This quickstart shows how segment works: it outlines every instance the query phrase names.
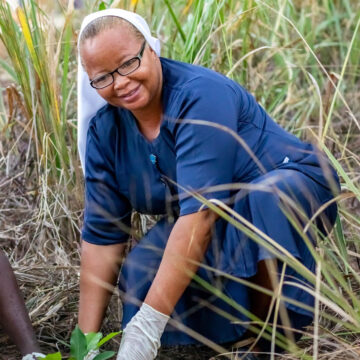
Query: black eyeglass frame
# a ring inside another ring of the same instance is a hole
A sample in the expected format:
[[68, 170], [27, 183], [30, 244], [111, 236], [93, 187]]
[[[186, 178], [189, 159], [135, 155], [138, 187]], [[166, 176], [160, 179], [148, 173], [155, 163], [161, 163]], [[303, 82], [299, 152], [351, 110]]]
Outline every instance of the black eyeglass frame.
[[[126, 76], [132, 73], [138, 69], [141, 65], [141, 62], [145, 48], [146, 43], [146, 39], [143, 43], [138, 55], [128, 60], [122, 64], [113, 71], [106, 74], [100, 76], [90, 81], [90, 84], [93, 88], [98, 89], [102, 89], [107, 87], [114, 83], [114, 73], [118, 73], [121, 76]], [[111, 74], [112, 80], [113, 81], [105, 86], [99, 87], [94, 86], [94, 82], [101, 78], [102, 77], [107, 76]], [[119, 69], [128, 63], [129, 63], [135, 60], [139, 61], [138, 62], [138, 66], [134, 69], [126, 73], [121, 73]]]

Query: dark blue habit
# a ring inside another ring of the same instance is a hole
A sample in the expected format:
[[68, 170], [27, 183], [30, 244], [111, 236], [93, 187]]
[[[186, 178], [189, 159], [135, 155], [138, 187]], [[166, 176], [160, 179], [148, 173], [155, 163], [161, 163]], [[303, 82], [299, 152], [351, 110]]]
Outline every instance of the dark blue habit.
[[[86, 157], [86, 199], [84, 224], [82, 234], [84, 240], [92, 244], [103, 245], [127, 242], [129, 238], [130, 220], [133, 209], [143, 214], [161, 214], [165, 217], [132, 249], [123, 267], [119, 285], [124, 295], [124, 327], [138, 309], [139, 302], [144, 299], [158, 268], [162, 253], [176, 217], [197, 212], [203, 204], [187, 191], [200, 193], [205, 198], [224, 202], [250, 223], [283, 247], [314, 273], [315, 262], [303, 237], [314, 244], [315, 236], [310, 227], [305, 235], [301, 230], [320, 206], [331, 200], [339, 188], [338, 179], [325, 156], [315, 146], [303, 142], [277, 125], [249, 93], [237, 83], [211, 70], [201, 67], [161, 58], [163, 77], [162, 101], [164, 113], [159, 136], [150, 142], [139, 131], [136, 120], [130, 111], [108, 105], [99, 110], [90, 123], [87, 140]], [[192, 331], [220, 344], [239, 339], [246, 326], [240, 326], [247, 319], [240, 307], [249, 308], [248, 287], [208, 268], [200, 268], [198, 274], [179, 301], [172, 317], [178, 325], [169, 324], [162, 338], [162, 344], [188, 344], [196, 342]], [[258, 261], [273, 257], [270, 252], [224, 220], [220, 219], [216, 222], [214, 235], [204, 260], [205, 265], [240, 278], [248, 278], [256, 274]], [[313, 297], [301, 287], [312, 287], [299, 274], [287, 267], [283, 295], [298, 302], [290, 301], [285, 303], [296, 322], [296, 317], [312, 318]], [[313, 221], [324, 234], [330, 229], [336, 217], [336, 204], [332, 204]], [[201, 278], [213, 287], [211, 292], [196, 280]], [[219, 289], [227, 298], [222, 298], [214, 294], [214, 288]], [[287, 220], [289, 216], [295, 219], [296, 226]], [[279, 273], [283, 269], [279, 261]]]

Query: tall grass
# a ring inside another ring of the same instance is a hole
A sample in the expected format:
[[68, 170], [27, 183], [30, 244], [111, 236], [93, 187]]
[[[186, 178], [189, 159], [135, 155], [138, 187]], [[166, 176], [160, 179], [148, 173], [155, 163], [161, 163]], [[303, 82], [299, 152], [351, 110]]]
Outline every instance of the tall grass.
[[[136, 11], [146, 17], [155, 33], [162, 41], [162, 55], [206, 66], [228, 75], [250, 90], [261, 104], [280, 125], [301, 138], [315, 142], [326, 152], [341, 178], [342, 192], [338, 197], [339, 215], [332, 236], [323, 238], [313, 226], [313, 219], [307, 219], [307, 227], [317, 234], [317, 249], [313, 248], [302, 226], [289, 214], [289, 218], [307, 243], [317, 263], [316, 274], [310, 273], [299, 261], [276, 246], [271, 239], [222, 204], [215, 204], [198, 197], [226, 220], [281, 259], [285, 265], [294, 269], [312, 284], [311, 290], [316, 298], [314, 329], [308, 340], [312, 345], [312, 356], [304, 350], [291, 348], [295, 357], [310, 358], [325, 357], [327, 352], [335, 357], [338, 350], [346, 351], [349, 358], [356, 358], [359, 352], [352, 344], [360, 329], [360, 303], [358, 292], [360, 285], [359, 265], [360, 193], [359, 176], [360, 162], [359, 149], [360, 117], [360, 3], [356, 1], [309, 0], [243, 0], [196, 0], [162, 1], [140, 0], [136, 1], [84, 1], [85, 9], [74, 12], [72, 1], [65, 9], [57, 8], [57, 13], [63, 13], [63, 25], [55, 27], [52, 21], [54, 14], [45, 14], [33, 0], [28, 7], [17, 10], [15, 17], [4, 2], [0, 2], [0, 37], [10, 56], [0, 63], [12, 84], [0, 106], [0, 125], [5, 132], [19, 111], [24, 122], [23, 130], [32, 138], [31, 146], [36, 149], [38, 179], [43, 187], [39, 213], [70, 217], [72, 226], [59, 227], [54, 219], [57, 240], [60, 244], [66, 237], [77, 238], [80, 222], [70, 199], [74, 188], [81, 187], [79, 164], [76, 154], [75, 86], [73, 81], [75, 69], [75, 31], [82, 16], [103, 6], [117, 6]], [[283, 339], [264, 324], [263, 329], [253, 327], [255, 331], [285, 346]], [[274, 308], [278, 308], [281, 297], [272, 292]], [[217, 294], [228, 302], [232, 302], [223, 294]], [[235, 279], [251, 287], [245, 280]], [[202, 285], [214, 291], [209, 284]], [[249, 314], [253, 321], [260, 320]], [[56, 193], [60, 187], [64, 193]]]
[[[72, 18], [74, 5], [70, 2], [68, 7], [62, 10], [61, 24], [56, 26], [54, 18], [41, 9], [35, 1], [26, 2], [26, 6], [12, 10], [5, 1], [0, 1], [0, 38], [8, 54], [8, 58], [2, 64], [9, 77], [5, 101], [8, 105], [7, 119], [3, 118], [1, 130], [6, 134], [11, 134], [11, 129], [17, 122], [23, 125], [23, 132], [29, 139], [29, 149], [23, 172], [35, 175], [40, 207], [34, 238], [41, 233], [44, 223], [52, 224], [55, 237], [69, 241], [77, 238], [78, 226], [71, 215], [81, 200], [82, 178], [78, 163], [76, 145], [76, 123], [74, 99], [76, 86], [74, 79], [74, 33]], [[35, 157], [31, 158], [31, 153], [35, 153]], [[68, 229], [65, 233], [61, 228]]]
[[[52, 25], [52, 19], [47, 17], [37, 6], [36, 2], [30, 2], [30, 6], [23, 8], [19, 6], [16, 10], [17, 23], [13, 18], [13, 14], [6, 2], [0, 2], [0, 19], [1, 39], [8, 52], [19, 88], [12, 88], [15, 93], [21, 92], [23, 114], [26, 120], [26, 127], [36, 146], [38, 157], [47, 168], [54, 180], [64, 177], [68, 182], [72, 182], [75, 171], [74, 160], [74, 151], [69, 151], [68, 143], [75, 140], [76, 132], [71, 132], [66, 111], [72, 86], [68, 78], [68, 68], [70, 51], [71, 29], [68, 16], [65, 20], [64, 28], [59, 31]], [[58, 81], [62, 75], [62, 81]]]

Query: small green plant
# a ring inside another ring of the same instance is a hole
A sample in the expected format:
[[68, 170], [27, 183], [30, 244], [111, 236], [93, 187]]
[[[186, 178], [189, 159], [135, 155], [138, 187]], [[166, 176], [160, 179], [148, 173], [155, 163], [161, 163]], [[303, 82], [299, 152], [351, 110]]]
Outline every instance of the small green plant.
[[[85, 335], [77, 325], [72, 333], [70, 341], [70, 356], [69, 360], [85, 360], [89, 352], [97, 350], [103, 345], [114, 337], [121, 333], [119, 332], [113, 332], [104, 337], [101, 332], [96, 333], [92, 332]], [[93, 360], [104, 360], [109, 359], [115, 355], [115, 351], [105, 351], [95, 356]], [[62, 360], [62, 356], [60, 352], [56, 352], [58, 353], [48, 354], [43, 360]]]

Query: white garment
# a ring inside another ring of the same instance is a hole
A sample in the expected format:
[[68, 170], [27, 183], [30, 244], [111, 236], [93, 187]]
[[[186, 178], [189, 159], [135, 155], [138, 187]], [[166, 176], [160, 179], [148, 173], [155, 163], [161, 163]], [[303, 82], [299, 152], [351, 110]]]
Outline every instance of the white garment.
[[34, 352], [30, 354], [28, 354], [22, 357], [22, 360], [35, 360], [39, 359], [44, 358], [47, 356], [41, 353], [38, 353]]
[[[85, 162], [86, 140], [89, 123], [92, 117], [96, 114], [98, 110], [106, 104], [106, 102], [89, 83], [89, 79], [81, 64], [80, 56], [78, 56], [78, 129], [78, 149], [83, 171], [85, 170]], [[82, 23], [79, 35], [79, 39], [86, 26], [96, 19], [106, 16], [115, 16], [126, 20], [136, 27], [140, 31], [151, 48], [160, 56], [160, 41], [156, 38], [151, 36], [151, 33], [148, 25], [144, 19], [139, 15], [135, 13], [120, 9], [108, 9], [93, 13], [85, 17]]]

